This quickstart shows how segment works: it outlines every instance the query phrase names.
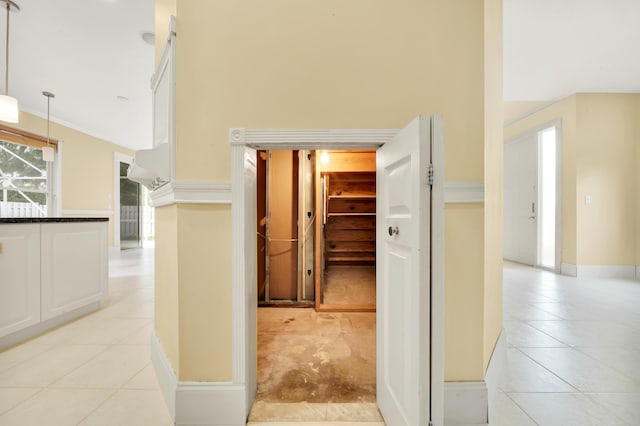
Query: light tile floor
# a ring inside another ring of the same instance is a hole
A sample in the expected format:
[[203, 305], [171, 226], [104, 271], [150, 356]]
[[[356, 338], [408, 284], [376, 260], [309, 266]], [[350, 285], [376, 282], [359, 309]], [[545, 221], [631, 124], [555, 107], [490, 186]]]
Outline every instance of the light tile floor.
[[29, 341], [0, 353], [0, 426], [55, 425], [171, 425], [171, 419], [159, 391], [149, 354], [150, 335], [153, 325], [153, 249], [125, 251], [110, 260], [109, 271], [109, 297], [100, 310]]
[[507, 362], [500, 386], [495, 412], [492, 416], [492, 425], [640, 425], [640, 282], [620, 279], [578, 279], [505, 262], [504, 273], [504, 324], [508, 343]]
[[[491, 425], [640, 425], [640, 282], [610, 279], [587, 280], [561, 276], [506, 262], [504, 293], [504, 323], [507, 333], [508, 357]], [[149, 344], [153, 314], [153, 249], [125, 251], [110, 261], [110, 296], [103, 309], [27, 342], [0, 353], [0, 425], [170, 425], [171, 421], [161, 396], [149, 358]], [[286, 423], [264, 422], [253, 425], [277, 426]], [[374, 423], [333, 423], [333, 424], [363, 426]], [[330, 423], [314, 422], [304, 426], [317, 426]]]

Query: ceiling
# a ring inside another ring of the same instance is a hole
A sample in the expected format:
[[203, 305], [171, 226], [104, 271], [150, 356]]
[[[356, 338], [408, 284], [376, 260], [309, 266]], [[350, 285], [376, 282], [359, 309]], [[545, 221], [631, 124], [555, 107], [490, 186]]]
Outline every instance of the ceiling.
[[578, 92], [640, 92], [640, 0], [503, 0], [504, 40], [504, 97], [506, 101], [554, 101]]
[[[151, 147], [151, 99], [150, 80], [154, 67], [154, 48], [143, 41], [140, 34], [154, 29], [154, 0], [15, 0], [22, 10], [11, 14], [10, 57], [10, 95], [17, 97], [22, 110], [46, 117], [46, 100], [41, 91], [50, 91], [56, 95], [51, 104], [52, 120], [126, 147], [138, 149]], [[576, 92], [640, 92], [640, 0], [504, 0], [504, 96], [506, 101], [529, 101], [533, 104], [557, 100]], [[0, 32], [5, 34], [4, 13], [0, 11]], [[4, 70], [4, 53], [0, 65]], [[129, 100], [119, 100], [117, 96], [124, 96]]]
[[[155, 0], [15, 0], [21, 11], [11, 13], [10, 30], [9, 93], [18, 99], [20, 109], [44, 117], [47, 111], [47, 100], [42, 91], [52, 92], [56, 95], [51, 101], [51, 114], [52, 120], [117, 144], [135, 149], [150, 148], [152, 123], [150, 78], [154, 70], [154, 47], [144, 42], [141, 37], [142, 32], [154, 30]], [[3, 9], [0, 13], [0, 34], [4, 36], [6, 29], [6, 13]], [[4, 77], [4, 46], [1, 47], [1, 67], [0, 76]], [[0, 91], [4, 92], [4, 82], [2, 78]], [[118, 100], [118, 96], [125, 96], [129, 100]]]

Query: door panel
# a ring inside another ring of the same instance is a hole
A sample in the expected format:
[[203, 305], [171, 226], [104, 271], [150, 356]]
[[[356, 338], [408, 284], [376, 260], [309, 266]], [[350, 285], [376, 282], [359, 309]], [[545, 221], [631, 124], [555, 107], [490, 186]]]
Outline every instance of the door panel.
[[418, 117], [377, 151], [377, 279], [378, 283], [377, 302], [377, 396], [380, 409], [387, 424], [398, 425], [427, 425], [429, 420], [429, 358], [430, 332], [429, 321], [430, 299], [430, 227], [430, 186], [428, 182], [427, 167], [430, 161], [430, 118]]
[[533, 266], [537, 264], [537, 170], [538, 154], [537, 133], [529, 137], [505, 144], [504, 172], [504, 258], [510, 260]]

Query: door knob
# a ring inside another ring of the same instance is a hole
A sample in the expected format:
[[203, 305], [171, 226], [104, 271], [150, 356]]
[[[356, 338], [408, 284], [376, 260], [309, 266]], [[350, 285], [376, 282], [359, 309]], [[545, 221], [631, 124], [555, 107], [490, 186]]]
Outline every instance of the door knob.
[[389, 236], [398, 235], [399, 235], [399, 229], [396, 225], [396, 227], [393, 227], [389, 226], [388, 230]]

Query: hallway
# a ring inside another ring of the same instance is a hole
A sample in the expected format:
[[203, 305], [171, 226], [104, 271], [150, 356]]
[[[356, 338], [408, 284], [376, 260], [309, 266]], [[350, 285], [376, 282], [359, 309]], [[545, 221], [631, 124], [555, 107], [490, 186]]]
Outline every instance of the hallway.
[[[506, 262], [504, 270], [504, 323], [507, 334], [507, 362], [492, 418], [492, 425], [631, 425], [640, 422], [640, 282], [615, 279], [575, 279]], [[153, 249], [126, 250], [110, 260], [109, 299], [101, 310], [13, 348], [0, 352], [0, 426], [52, 425], [170, 425], [171, 421], [161, 396], [149, 358], [149, 341], [153, 318]], [[278, 422], [252, 424], [276, 426]], [[316, 421], [307, 425], [333, 424]], [[353, 425], [364, 426], [368, 422], [354, 422]]]

